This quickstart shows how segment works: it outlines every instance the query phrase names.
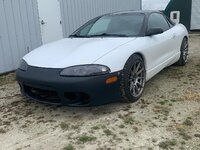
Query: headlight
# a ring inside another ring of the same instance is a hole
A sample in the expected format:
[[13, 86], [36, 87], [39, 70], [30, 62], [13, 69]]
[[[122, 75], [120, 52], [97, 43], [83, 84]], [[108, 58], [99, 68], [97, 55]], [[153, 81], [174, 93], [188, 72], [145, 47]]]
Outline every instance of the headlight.
[[23, 71], [26, 71], [28, 69], [28, 65], [25, 61], [25, 60], [22, 59], [20, 63], [19, 69]]
[[60, 74], [62, 76], [92, 76], [106, 74], [110, 72], [110, 69], [108, 67], [101, 65], [94, 65], [90, 64], [92, 65], [83, 65], [70, 67], [63, 70]]

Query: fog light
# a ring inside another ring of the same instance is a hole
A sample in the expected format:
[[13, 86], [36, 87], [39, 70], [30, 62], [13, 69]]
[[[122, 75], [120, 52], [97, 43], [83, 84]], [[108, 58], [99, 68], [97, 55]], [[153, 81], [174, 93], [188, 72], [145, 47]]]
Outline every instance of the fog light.
[[106, 80], [106, 84], [110, 84], [115, 83], [118, 79], [118, 77], [116, 76], [112, 76], [114, 77], [111, 77]]

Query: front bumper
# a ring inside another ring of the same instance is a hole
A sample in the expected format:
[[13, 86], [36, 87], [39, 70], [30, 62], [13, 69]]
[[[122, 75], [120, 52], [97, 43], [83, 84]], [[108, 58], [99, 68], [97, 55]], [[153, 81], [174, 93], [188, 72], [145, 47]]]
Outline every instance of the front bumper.
[[[104, 75], [95, 76], [87, 77], [64, 77], [60, 76], [61, 69], [53, 69], [41, 68], [29, 66], [27, 71], [23, 71], [19, 69], [16, 72], [16, 78], [20, 86], [22, 94], [34, 100], [44, 103], [73, 106], [95, 106], [109, 103], [119, 101], [121, 98], [120, 90], [121, 72], [117, 72]], [[112, 84], [106, 84], [107, 79], [113, 76], [118, 76], [118, 81]]]

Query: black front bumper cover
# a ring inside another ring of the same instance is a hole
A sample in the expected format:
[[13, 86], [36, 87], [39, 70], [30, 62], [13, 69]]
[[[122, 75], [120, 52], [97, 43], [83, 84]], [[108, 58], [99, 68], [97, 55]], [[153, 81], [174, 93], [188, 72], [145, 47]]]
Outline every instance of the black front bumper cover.
[[[73, 106], [96, 106], [109, 103], [119, 101], [121, 98], [120, 87], [121, 75], [121, 71], [104, 75], [85, 77], [64, 77], [60, 76], [61, 69], [55, 69], [41, 68], [29, 66], [27, 71], [23, 71], [19, 69], [16, 72], [16, 78], [20, 86], [22, 94], [34, 100], [44, 103], [64, 105]], [[113, 76], [118, 76], [118, 81], [112, 84], [106, 84], [106, 79]]]

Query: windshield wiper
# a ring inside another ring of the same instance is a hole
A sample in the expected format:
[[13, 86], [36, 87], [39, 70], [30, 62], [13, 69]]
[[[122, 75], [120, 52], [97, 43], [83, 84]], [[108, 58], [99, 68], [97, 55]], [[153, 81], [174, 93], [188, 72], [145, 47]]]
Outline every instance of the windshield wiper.
[[84, 36], [78, 35], [74, 34], [76, 35], [69, 35], [70, 38], [75, 37], [85, 38], [89, 38], [89, 36]]
[[101, 36], [106, 37], [130, 37], [128, 35], [120, 34], [111, 34], [107, 33], [103, 33], [101, 34], [93, 35], [89, 35], [89, 37], [103, 37]]
[[128, 35], [120, 34], [113, 34], [105, 33], [101, 33], [103, 34], [91, 35], [85, 35], [87, 36], [78, 35], [74, 34], [76, 35], [71, 35], [68, 37], [75, 37], [86, 38], [99, 37], [130, 37]]

